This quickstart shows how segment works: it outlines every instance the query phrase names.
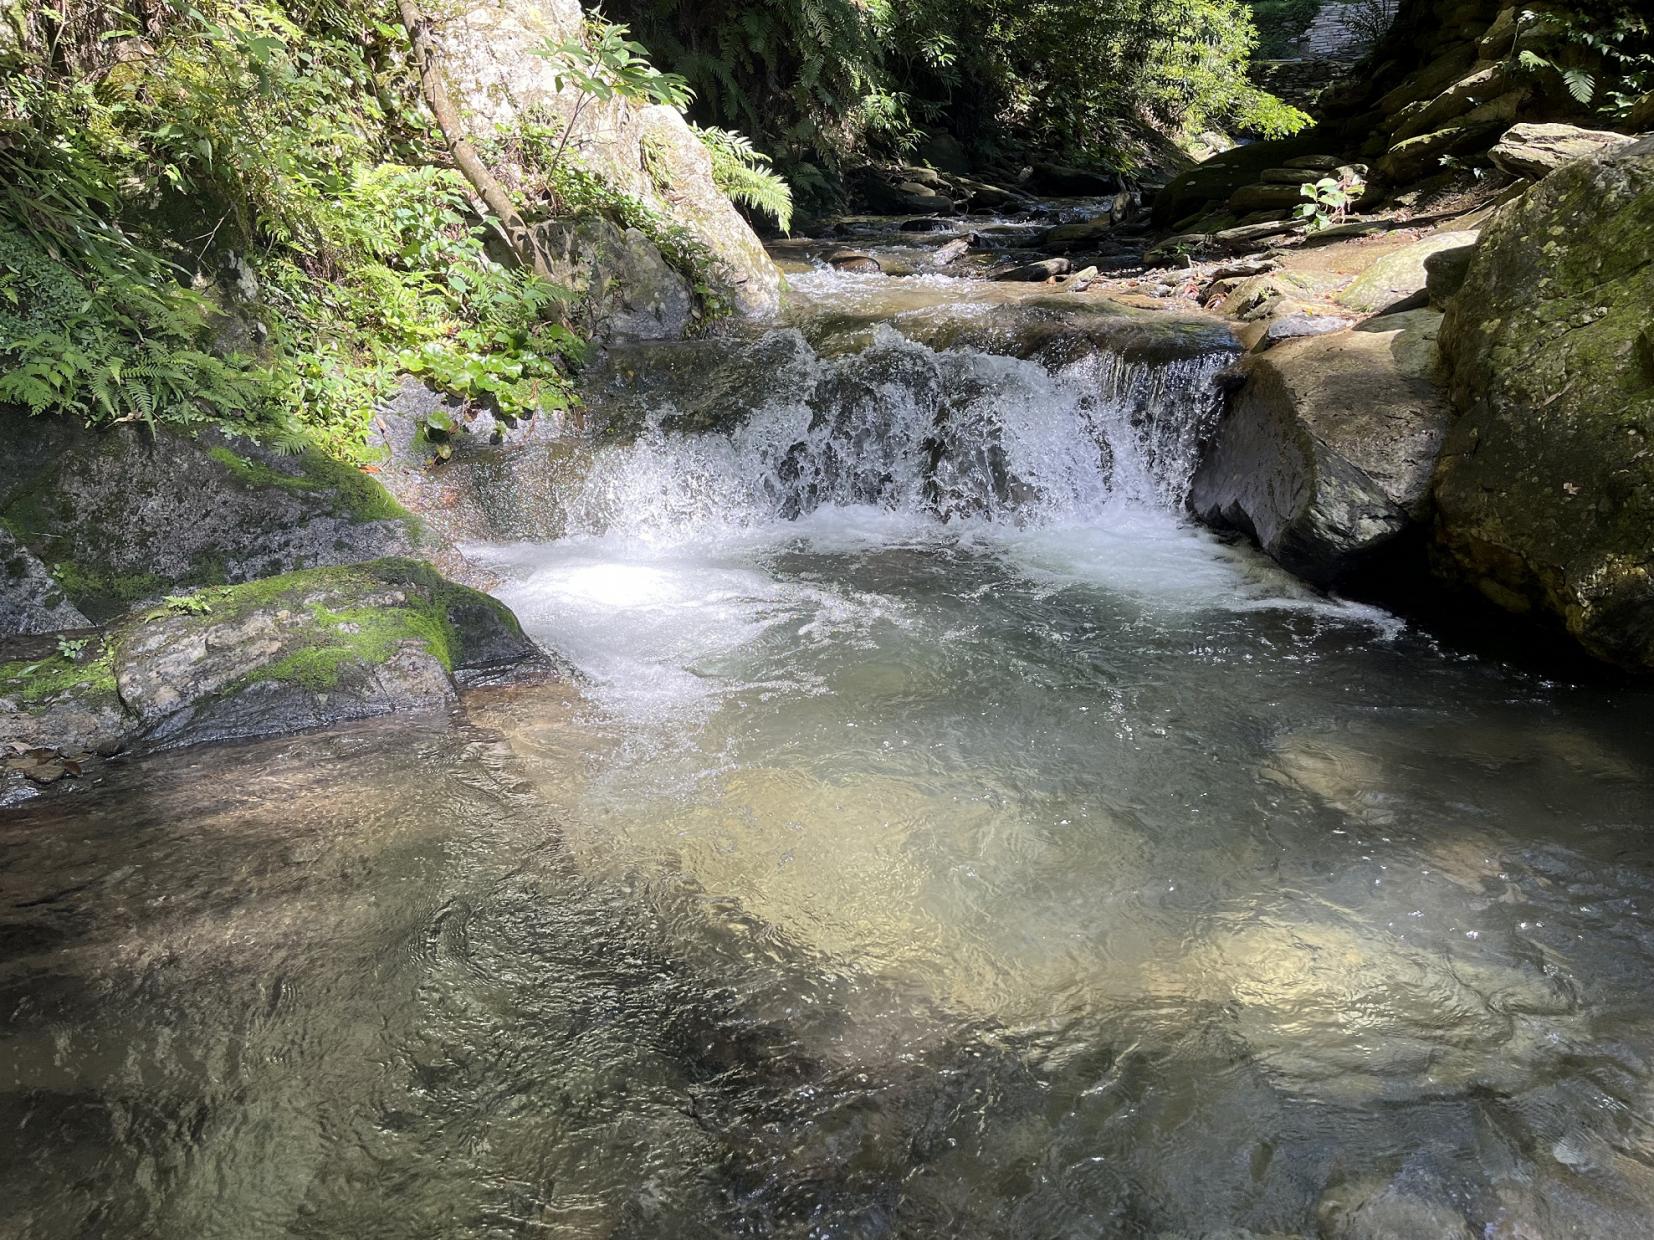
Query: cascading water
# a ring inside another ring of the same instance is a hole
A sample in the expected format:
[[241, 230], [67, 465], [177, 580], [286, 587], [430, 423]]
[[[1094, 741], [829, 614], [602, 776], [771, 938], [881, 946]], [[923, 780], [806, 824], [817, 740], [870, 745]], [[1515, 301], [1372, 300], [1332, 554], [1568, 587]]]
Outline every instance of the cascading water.
[[602, 451], [569, 508], [570, 526], [584, 533], [680, 539], [707, 526], [746, 527], [795, 519], [823, 507], [857, 505], [946, 521], [1029, 524], [1084, 523], [1097, 520], [1112, 506], [1180, 508], [1194, 467], [1200, 439], [1216, 410], [1218, 375], [1232, 364], [1232, 354], [1214, 351], [1167, 363], [1134, 362], [1102, 352], [1051, 370], [1035, 361], [965, 349], [936, 350], [908, 340], [886, 325], [866, 350], [841, 357], [821, 357], [794, 331], [758, 344], [766, 354], [783, 358], [724, 433], [671, 431], [680, 413], [668, 392], [649, 413], [635, 444]]
[[[1210, 329], [995, 285], [822, 274], [794, 279], [799, 318], [760, 335], [615, 350], [592, 382], [603, 447], [558, 455], [554, 539], [474, 547], [527, 627], [581, 670], [577, 684], [472, 697], [456, 726], [403, 722], [113, 767], [101, 786], [23, 809], [0, 846], [0, 1233], [19, 1236], [754, 1237], [1607, 1237], [1650, 1233], [1654, 859], [1654, 703], [1631, 690], [1563, 685], [1446, 650], [1380, 612], [1320, 597], [1182, 520], [1181, 499], [1227, 353]], [[522, 517], [516, 493], [489, 506]]]

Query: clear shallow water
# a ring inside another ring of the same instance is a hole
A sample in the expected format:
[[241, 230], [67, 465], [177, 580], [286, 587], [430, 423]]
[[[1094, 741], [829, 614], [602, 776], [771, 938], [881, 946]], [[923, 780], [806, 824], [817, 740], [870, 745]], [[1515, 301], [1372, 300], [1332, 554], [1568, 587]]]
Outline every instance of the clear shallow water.
[[[1654, 1227], [1654, 933], [1654, 704], [1645, 693], [1559, 684], [1450, 651], [1381, 612], [1310, 595], [1254, 556], [1182, 524], [1161, 497], [1185, 466], [1180, 437], [1155, 433], [1177, 404], [1130, 383], [1089, 404], [1066, 378], [963, 358], [936, 362], [888, 342], [907, 360], [862, 387], [879, 395], [830, 428], [781, 390], [732, 442], [653, 433], [598, 460], [561, 541], [471, 549], [502, 572], [501, 596], [583, 671], [582, 684], [473, 697], [463, 721], [390, 722], [305, 738], [152, 758], [0, 819], [0, 1234], [31, 1236], [1622, 1236]], [[1032, 490], [943, 522], [922, 479], [923, 374], [993, 372], [998, 395], [949, 404]], [[856, 438], [889, 463], [872, 494], [801, 488]], [[1081, 422], [1110, 447], [1053, 465]]]

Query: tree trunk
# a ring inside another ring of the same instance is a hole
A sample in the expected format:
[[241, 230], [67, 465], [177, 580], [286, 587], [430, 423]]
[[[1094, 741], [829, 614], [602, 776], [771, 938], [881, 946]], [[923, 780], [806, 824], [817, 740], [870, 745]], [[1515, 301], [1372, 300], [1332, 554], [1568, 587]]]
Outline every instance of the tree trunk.
[[484, 163], [466, 135], [462, 121], [449, 96], [436, 49], [429, 36], [428, 24], [414, 0], [398, 0], [401, 19], [410, 39], [424, 98], [433, 115], [454, 162], [499, 222], [508, 244], [523, 264], [545, 279], [551, 277], [531, 232], [505, 190]]

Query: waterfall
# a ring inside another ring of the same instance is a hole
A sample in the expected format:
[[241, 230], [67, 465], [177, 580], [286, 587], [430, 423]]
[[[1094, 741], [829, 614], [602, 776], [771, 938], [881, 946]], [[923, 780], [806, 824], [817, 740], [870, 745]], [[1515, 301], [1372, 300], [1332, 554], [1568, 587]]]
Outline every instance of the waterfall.
[[570, 530], [675, 539], [715, 526], [753, 526], [791, 520], [825, 506], [867, 506], [949, 522], [1063, 524], [1093, 521], [1113, 504], [1180, 509], [1193, 471], [1201, 438], [1217, 412], [1220, 374], [1233, 358], [1223, 351], [1147, 363], [1104, 350], [1061, 365], [963, 348], [932, 348], [883, 325], [866, 348], [840, 357], [816, 351], [797, 330], [774, 331], [757, 342], [703, 342], [670, 365], [629, 370], [624, 402], [596, 405], [599, 415], [623, 420], [627, 408], [637, 429], [632, 441], [599, 450], [568, 511]]

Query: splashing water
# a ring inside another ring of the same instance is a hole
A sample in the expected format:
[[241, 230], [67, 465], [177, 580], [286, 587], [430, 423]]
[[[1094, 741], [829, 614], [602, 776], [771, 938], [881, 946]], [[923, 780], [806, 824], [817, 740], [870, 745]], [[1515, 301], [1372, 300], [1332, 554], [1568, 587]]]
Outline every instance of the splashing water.
[[600, 453], [581, 493], [571, 503], [571, 524], [583, 533], [621, 535], [655, 541], [683, 541], [714, 529], [748, 528], [795, 518], [826, 506], [865, 505], [941, 521], [976, 520], [991, 523], [1078, 524], [1099, 520], [1111, 506], [1177, 507], [1187, 489], [1200, 439], [1216, 410], [1216, 376], [1232, 362], [1228, 353], [1210, 353], [1167, 364], [1147, 365], [1100, 353], [1053, 371], [1033, 361], [962, 349], [936, 351], [882, 326], [867, 350], [839, 359], [818, 357], [796, 332], [785, 364], [769, 374], [751, 409], [726, 433], [677, 434], [667, 429], [679, 411], [668, 395], [654, 408], [636, 444]]

